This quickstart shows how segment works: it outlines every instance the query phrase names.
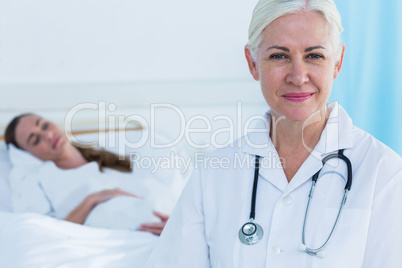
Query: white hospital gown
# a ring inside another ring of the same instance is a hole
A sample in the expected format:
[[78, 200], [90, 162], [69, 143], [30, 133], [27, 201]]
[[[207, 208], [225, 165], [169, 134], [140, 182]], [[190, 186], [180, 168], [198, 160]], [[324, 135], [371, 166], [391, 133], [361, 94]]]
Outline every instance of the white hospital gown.
[[125, 173], [105, 168], [101, 173], [96, 162], [92, 162], [75, 169], [65, 170], [60, 169], [52, 162], [45, 162], [28, 172], [19, 172], [15, 170], [11, 172], [11, 181], [13, 212], [35, 212], [63, 219], [90, 194], [101, 190], [119, 188], [142, 197], [142, 199], [124, 196], [114, 198], [95, 207], [87, 219], [86, 224], [99, 227], [136, 229], [140, 223], [160, 221], [151, 211], [159, 211], [165, 213], [170, 213], [175, 203], [175, 198], [166, 186], [161, 183], [158, 179], [151, 176], [144, 176], [144, 172]]

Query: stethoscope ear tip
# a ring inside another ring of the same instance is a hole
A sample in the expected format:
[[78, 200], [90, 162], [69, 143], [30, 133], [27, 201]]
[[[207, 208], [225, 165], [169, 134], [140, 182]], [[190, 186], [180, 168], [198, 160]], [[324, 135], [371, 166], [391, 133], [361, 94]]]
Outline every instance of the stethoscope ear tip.
[[323, 250], [321, 250], [317, 252], [316, 255], [316, 256], [320, 258], [324, 258], [326, 256], [326, 252]]
[[298, 248], [302, 251], [306, 251], [307, 248], [305, 244], [299, 244]]

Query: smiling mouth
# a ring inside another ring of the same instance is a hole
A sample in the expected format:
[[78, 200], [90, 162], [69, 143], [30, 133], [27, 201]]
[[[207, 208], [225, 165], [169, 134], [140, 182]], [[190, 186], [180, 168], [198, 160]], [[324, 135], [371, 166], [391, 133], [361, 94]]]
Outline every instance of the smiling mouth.
[[54, 141], [52, 145], [52, 147], [54, 150], [57, 145], [61, 137], [62, 136], [58, 136]]
[[314, 93], [288, 93], [290, 94], [285, 94], [281, 96], [287, 100], [294, 102], [302, 102], [308, 99], [314, 95]]

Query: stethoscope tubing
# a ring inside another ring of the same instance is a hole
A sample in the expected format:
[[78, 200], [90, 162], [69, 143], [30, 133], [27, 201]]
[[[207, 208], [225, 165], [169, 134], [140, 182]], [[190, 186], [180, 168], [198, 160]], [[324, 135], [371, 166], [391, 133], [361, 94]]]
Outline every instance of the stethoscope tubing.
[[256, 199], [258, 182], [259, 170], [260, 163], [259, 162], [260, 156], [257, 155], [255, 161], [255, 167], [254, 178], [252, 194], [252, 198], [250, 214], [250, 219], [255, 219], [255, 215]]
[[[255, 218], [256, 197], [257, 193], [258, 182], [259, 170], [259, 164], [260, 166], [259, 160], [260, 156], [257, 155], [255, 159], [254, 168], [255, 168], [253, 185], [251, 205], [249, 221], [244, 224], [240, 229], [238, 234], [240, 241], [244, 244], [248, 245], [252, 245], [256, 244], [260, 242], [264, 234], [262, 227], [258, 223], [254, 222]], [[251, 233], [250, 230], [254, 230]]]
[[306, 246], [305, 237], [305, 232], [306, 234], [305, 228], [306, 228], [309, 211], [311, 200], [313, 197], [315, 187], [320, 173], [322, 169], [320, 169], [317, 173], [313, 175], [312, 180], [312, 185], [310, 191], [304, 219], [302, 235], [302, 245], [304, 246], [303, 250], [310, 254], [316, 254], [324, 249], [332, 237], [347, 199], [347, 196], [352, 184], [352, 166], [350, 161], [344, 154], [344, 149], [338, 151], [338, 153], [331, 154], [325, 157], [322, 161], [322, 165], [324, 166], [328, 160], [335, 158], [339, 158], [346, 162], [348, 176], [344, 191], [344, 194], [340, 206], [337, 216], [330, 233], [325, 241], [322, 246], [314, 249]]
[[[346, 189], [345, 189], [343, 198], [335, 221], [331, 231], [329, 235], [326, 240], [321, 247], [315, 249], [305, 246], [304, 250], [308, 253], [311, 254], [316, 254], [324, 248], [328, 243], [332, 237], [335, 230], [342, 211], [346, 201], [347, 197], [348, 190]], [[305, 215], [304, 219], [302, 235], [302, 241], [303, 245], [306, 245], [305, 238], [305, 229], [308, 217], [309, 212], [310, 202], [312, 198], [312, 196], [310, 193], [309, 197]]]

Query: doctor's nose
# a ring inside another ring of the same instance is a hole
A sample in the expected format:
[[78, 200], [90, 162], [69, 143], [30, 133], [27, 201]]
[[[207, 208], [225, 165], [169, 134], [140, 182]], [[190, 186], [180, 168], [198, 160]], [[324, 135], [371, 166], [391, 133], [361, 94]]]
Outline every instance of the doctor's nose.
[[297, 86], [300, 86], [309, 81], [308, 73], [306, 63], [302, 60], [297, 60], [292, 63], [286, 77], [286, 81], [289, 85], [290, 84]]

